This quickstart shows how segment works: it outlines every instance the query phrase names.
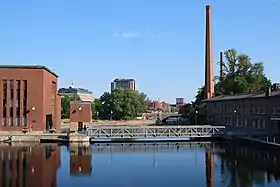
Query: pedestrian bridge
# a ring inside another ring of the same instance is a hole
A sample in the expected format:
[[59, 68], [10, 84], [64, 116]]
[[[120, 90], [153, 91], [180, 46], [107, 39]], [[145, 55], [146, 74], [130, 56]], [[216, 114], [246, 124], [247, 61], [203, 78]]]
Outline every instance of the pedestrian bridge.
[[93, 139], [97, 138], [120, 139], [138, 139], [145, 138], [149, 139], [154, 138], [203, 138], [215, 136], [223, 134], [225, 127], [223, 126], [198, 125], [191, 126], [186, 126], [93, 126], [88, 128], [86, 134]]

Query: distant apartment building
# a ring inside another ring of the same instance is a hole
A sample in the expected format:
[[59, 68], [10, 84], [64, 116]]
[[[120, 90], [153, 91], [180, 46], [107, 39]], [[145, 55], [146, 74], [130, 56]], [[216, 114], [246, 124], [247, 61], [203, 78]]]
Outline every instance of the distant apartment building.
[[157, 111], [170, 112], [171, 108], [169, 103], [162, 101], [164, 102], [156, 101], [151, 101], [151, 99], [148, 103], [148, 110], [151, 111]]
[[184, 105], [185, 103], [184, 102], [184, 98], [176, 98], [176, 105], [178, 108]]
[[93, 102], [94, 99], [92, 91], [91, 91], [87, 89], [81, 88], [76, 88], [70, 87], [68, 88], [60, 88], [58, 91], [58, 92], [62, 97], [66, 95], [71, 96], [75, 96], [75, 94], [82, 100], [80, 101]]
[[122, 89], [137, 90], [137, 82], [133, 79], [116, 79], [112, 82], [111, 83], [111, 91], [115, 90], [116, 89]]
[[185, 104], [184, 99], [185, 98], [176, 98], [176, 111], [179, 112]]

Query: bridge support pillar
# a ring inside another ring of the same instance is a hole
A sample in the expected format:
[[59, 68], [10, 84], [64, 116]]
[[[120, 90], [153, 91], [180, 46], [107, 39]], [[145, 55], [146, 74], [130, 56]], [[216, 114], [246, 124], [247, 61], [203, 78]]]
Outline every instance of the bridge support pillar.
[[84, 134], [72, 133], [70, 133], [68, 139], [69, 137], [69, 142], [90, 142], [90, 137]]

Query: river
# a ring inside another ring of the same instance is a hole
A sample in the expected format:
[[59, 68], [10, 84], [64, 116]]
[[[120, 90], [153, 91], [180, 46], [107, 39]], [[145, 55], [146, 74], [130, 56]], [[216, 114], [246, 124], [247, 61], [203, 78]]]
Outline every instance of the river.
[[279, 178], [280, 174], [280, 155], [279, 151], [265, 150], [258, 149], [243, 145], [238, 145], [233, 143], [185, 142], [186, 143], [132, 144], [107, 144], [81, 145], [75, 144], [67, 146], [61, 146], [53, 144], [16, 144], [10, 145], [4, 144], [0, 144], [0, 156], [1, 162], [0, 167], [0, 187], [84, 187], [88, 186], [109, 187], [184, 187], [188, 186], [193, 187], [255, 187], [259, 186], [270, 187], [280, 186]]

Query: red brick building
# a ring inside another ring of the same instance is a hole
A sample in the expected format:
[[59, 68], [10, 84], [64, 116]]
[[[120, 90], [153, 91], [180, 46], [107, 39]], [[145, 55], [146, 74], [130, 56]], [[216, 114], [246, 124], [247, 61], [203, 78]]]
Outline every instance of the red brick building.
[[31, 129], [34, 131], [45, 131], [51, 129], [60, 130], [61, 108], [61, 99], [57, 92], [58, 76], [46, 67], [42, 66], [19, 66], [1, 65], [0, 68], [0, 119], [0, 131], [19, 131], [25, 128]]
[[72, 125], [71, 126], [71, 131], [75, 131], [77, 130], [79, 131], [83, 129], [84, 125], [84, 123], [90, 123], [92, 120], [92, 113], [91, 102], [81, 101], [74, 101], [70, 103], [70, 121]]
[[170, 104], [163, 101], [164, 102], [154, 101], [149, 101], [148, 104], [148, 110], [153, 111], [158, 111], [169, 112], [171, 109]]

